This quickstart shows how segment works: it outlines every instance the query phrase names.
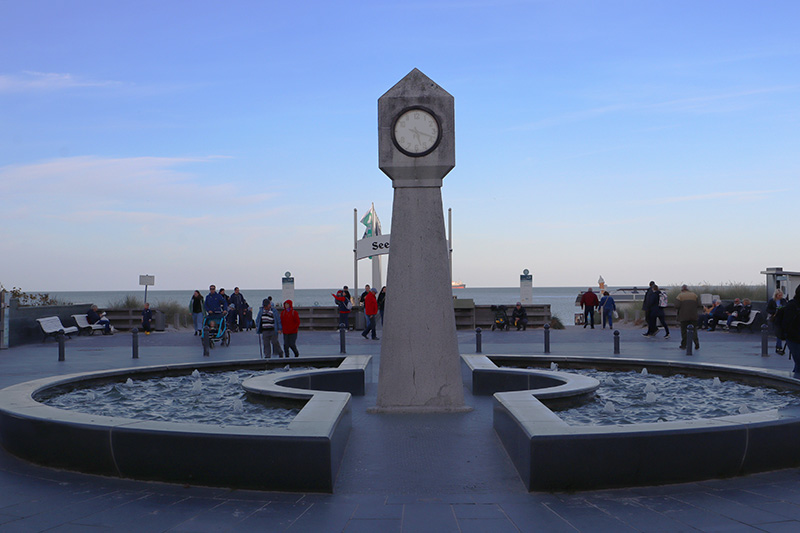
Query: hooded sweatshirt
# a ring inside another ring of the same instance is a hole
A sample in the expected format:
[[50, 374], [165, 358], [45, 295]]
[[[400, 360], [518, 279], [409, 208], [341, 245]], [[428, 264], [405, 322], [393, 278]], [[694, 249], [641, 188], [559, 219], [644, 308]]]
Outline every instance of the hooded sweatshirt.
[[298, 332], [300, 321], [298, 312], [294, 309], [292, 300], [286, 300], [284, 303], [284, 309], [281, 313], [282, 332], [285, 334], [293, 334]]

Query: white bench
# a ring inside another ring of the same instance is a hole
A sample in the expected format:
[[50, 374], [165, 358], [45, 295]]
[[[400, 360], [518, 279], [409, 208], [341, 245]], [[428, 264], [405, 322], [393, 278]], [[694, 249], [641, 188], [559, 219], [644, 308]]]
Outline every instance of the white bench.
[[[760, 311], [755, 310], [751, 310], [750, 315], [746, 321], [732, 320], [730, 326], [730, 330], [736, 329], [739, 332], [748, 327], [752, 332], [753, 328], [754, 322]], [[717, 325], [723, 327], [727, 325], [727, 320], [717, 320]]]
[[106, 327], [102, 324], [90, 324], [86, 315], [84, 314], [76, 314], [72, 316], [81, 332], [88, 330], [89, 334], [92, 336], [95, 330], [102, 330]]
[[78, 328], [74, 326], [66, 327], [62, 325], [60, 318], [56, 316], [47, 317], [36, 319], [39, 323], [44, 335], [43, 341], [47, 339], [48, 336], [56, 336], [61, 332], [68, 336], [73, 333], [78, 333]]

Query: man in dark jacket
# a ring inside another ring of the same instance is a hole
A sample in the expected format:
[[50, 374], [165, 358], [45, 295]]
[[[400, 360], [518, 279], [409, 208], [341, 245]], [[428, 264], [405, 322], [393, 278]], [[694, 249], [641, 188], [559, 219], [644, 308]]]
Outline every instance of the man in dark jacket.
[[645, 318], [648, 328], [646, 332], [641, 335], [645, 336], [652, 336], [657, 332], [655, 310], [658, 306], [658, 293], [653, 289], [655, 282], [650, 280], [649, 287], [645, 293], [642, 308], [645, 314]]
[[775, 323], [777, 331], [779, 337], [786, 341], [786, 347], [789, 349], [790, 357], [794, 362], [793, 373], [800, 373], [800, 285], [795, 291], [794, 298], [776, 312], [775, 319]]
[[599, 302], [597, 296], [590, 287], [582, 296], [580, 302], [581, 308], [583, 308], [585, 317], [584, 324], [584, 328], [590, 324], [592, 329], [594, 329], [594, 309], [598, 306]]
[[239, 287], [235, 287], [234, 292], [230, 299], [230, 303], [234, 305], [235, 311], [236, 328], [234, 329], [241, 331], [245, 329], [246, 325], [244, 315], [248, 307], [247, 303], [243, 295], [240, 291]]
[[696, 294], [688, 289], [688, 286], [684, 284], [681, 288], [681, 291], [676, 298], [677, 319], [680, 325], [681, 335], [681, 340], [680, 349], [686, 349], [687, 343], [693, 341], [696, 349], [700, 348], [696, 330], [693, 339], [687, 339], [687, 332], [689, 324], [697, 324], [699, 302]]

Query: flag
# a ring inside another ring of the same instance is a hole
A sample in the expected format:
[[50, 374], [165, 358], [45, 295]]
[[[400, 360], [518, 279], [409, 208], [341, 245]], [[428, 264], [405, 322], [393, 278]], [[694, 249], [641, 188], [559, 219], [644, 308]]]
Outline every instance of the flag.
[[381, 235], [381, 229], [380, 222], [375, 211], [373, 202], [370, 209], [360, 221], [360, 222], [367, 227], [361, 239]]

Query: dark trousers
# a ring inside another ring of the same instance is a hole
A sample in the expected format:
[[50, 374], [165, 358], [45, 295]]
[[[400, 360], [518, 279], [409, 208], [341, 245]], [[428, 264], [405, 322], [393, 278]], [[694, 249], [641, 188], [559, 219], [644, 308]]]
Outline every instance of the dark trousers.
[[376, 315], [366, 315], [367, 321], [367, 326], [362, 335], [365, 339], [371, 331], [372, 340], [376, 338]]
[[594, 326], [594, 307], [587, 306], [584, 311], [585, 320], [584, 329], [589, 324], [593, 330]]
[[264, 356], [267, 358], [271, 357], [273, 350], [277, 357], [282, 357], [284, 354], [279, 341], [278, 332], [271, 329], [270, 330], [264, 329], [262, 332]]
[[690, 341], [687, 339], [688, 329], [689, 324], [694, 325], [696, 321], [691, 320], [680, 321], [681, 342], [680, 347], [681, 349], [685, 349], [689, 342], [693, 341], [695, 348], [699, 348], [699, 341], [697, 331], [696, 327], [693, 334], [694, 338]]
[[669, 329], [666, 323], [665, 316], [664, 307], [654, 307], [651, 312], [653, 317], [652, 320], [653, 329], [652, 334], [656, 333], [656, 320], [660, 321], [661, 325], [665, 330], [665, 334], [669, 336]]
[[290, 356], [290, 350], [294, 352], [295, 357], [299, 357], [299, 353], [296, 344], [298, 333], [291, 333], [289, 334], [284, 334], [284, 352], [287, 358]]

